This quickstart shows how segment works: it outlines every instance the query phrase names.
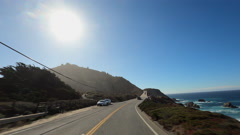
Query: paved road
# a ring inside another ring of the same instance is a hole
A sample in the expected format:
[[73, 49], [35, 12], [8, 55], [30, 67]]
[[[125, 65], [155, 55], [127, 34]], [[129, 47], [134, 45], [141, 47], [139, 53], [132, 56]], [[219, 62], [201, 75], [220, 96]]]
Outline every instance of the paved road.
[[39, 125], [24, 129], [8, 133], [8, 135], [85, 135], [83, 134], [90, 135], [92, 134], [97, 135], [147, 135], [166, 134], [166, 133], [155, 127], [149, 123], [146, 124], [146, 121], [141, 118], [141, 111], [138, 110], [136, 106], [142, 101], [135, 99], [119, 103], [113, 103], [112, 105], [101, 107], [96, 106], [86, 111], [82, 112], [63, 118], [44, 123]]

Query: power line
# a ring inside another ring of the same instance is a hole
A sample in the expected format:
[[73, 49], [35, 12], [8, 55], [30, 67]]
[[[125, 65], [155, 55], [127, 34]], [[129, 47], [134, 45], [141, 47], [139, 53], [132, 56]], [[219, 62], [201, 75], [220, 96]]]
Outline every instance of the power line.
[[64, 75], [61, 73], [52, 69], [45, 65], [39, 62], [24, 54], [20, 52], [6, 44], [2, 42], [0, 42], [2, 45], [16, 52], [25, 57], [38, 64], [56, 73], [68, 79], [81, 84], [82, 85], [92, 88], [96, 89], [96, 87], [90, 86], [88, 85], [75, 80], [65, 75]]

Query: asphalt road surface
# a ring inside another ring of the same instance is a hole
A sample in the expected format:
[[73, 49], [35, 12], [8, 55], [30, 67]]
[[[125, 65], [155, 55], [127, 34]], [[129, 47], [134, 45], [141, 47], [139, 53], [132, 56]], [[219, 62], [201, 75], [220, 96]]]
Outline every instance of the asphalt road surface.
[[91, 107], [91, 109], [59, 119], [54, 120], [37, 125], [23, 129], [6, 133], [9, 135], [92, 135], [90, 134], [99, 135], [157, 135], [157, 134], [161, 135], [165, 135], [166, 133], [154, 124], [139, 110], [137, 106], [142, 100], [133, 99], [128, 101], [117, 103], [113, 103], [112, 105], [100, 107], [97, 106]]

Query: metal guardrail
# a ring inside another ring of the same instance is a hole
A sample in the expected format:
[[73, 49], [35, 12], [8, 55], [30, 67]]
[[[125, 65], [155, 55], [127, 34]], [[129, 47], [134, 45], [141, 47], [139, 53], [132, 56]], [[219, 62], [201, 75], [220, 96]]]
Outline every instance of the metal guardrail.
[[24, 115], [13, 117], [8, 118], [4, 118], [0, 119], [0, 125], [1, 125], [5, 124], [19, 121], [28, 119], [35, 118], [46, 115], [46, 113], [44, 112], [42, 113], [32, 114], [28, 115]]

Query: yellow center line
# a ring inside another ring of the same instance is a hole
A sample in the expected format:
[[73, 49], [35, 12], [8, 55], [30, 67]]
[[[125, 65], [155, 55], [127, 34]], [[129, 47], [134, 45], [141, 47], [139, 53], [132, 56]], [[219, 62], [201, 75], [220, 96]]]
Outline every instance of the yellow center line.
[[95, 126], [87, 133], [85, 134], [88, 135], [93, 135], [106, 121], [113, 115], [118, 111], [125, 106], [130, 103], [131, 102], [127, 103], [121, 106], [111, 113], [101, 121]]

